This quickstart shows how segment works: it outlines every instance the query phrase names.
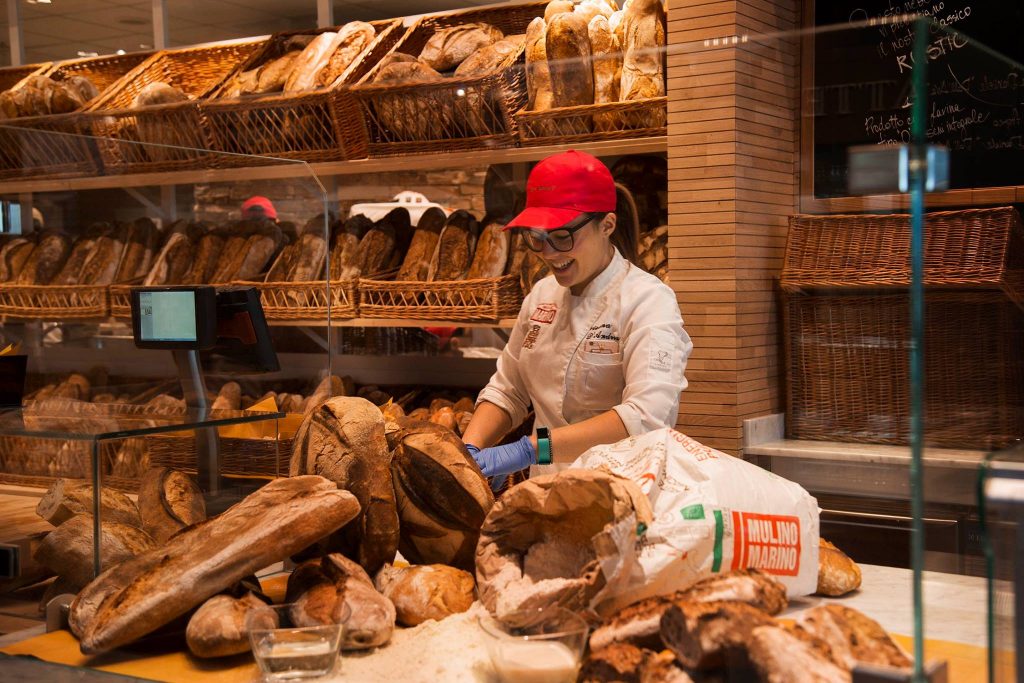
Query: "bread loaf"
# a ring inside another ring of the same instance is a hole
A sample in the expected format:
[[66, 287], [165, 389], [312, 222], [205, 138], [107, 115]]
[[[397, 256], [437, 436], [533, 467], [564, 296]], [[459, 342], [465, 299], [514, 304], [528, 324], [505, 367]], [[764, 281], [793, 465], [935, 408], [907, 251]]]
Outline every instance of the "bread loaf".
[[327, 243], [322, 235], [311, 232], [306, 232], [298, 240], [295, 267], [289, 279], [296, 282], [307, 282], [324, 279], [324, 271], [327, 255]]
[[[607, 19], [598, 13], [588, 24], [588, 31], [593, 56], [594, 98], [595, 104], [618, 102], [619, 98], [622, 59], [621, 48], [611, 29]], [[615, 113], [600, 113], [594, 115], [594, 131], [613, 131], [621, 128], [620, 115]]]
[[[94, 567], [93, 518], [90, 514], [80, 514], [66, 521], [45, 537], [35, 552], [35, 559], [74, 585], [84, 586], [92, 580]], [[139, 528], [118, 522], [101, 520], [100, 541], [100, 563], [104, 570], [155, 547], [154, 540]]]
[[447, 217], [442, 209], [432, 206], [421, 215], [408, 250], [396, 277], [396, 281], [419, 281], [426, 280], [433, 255], [441, 232], [446, 222]]
[[83, 236], [74, 242], [69, 256], [61, 270], [52, 282], [56, 285], [74, 285], [80, 283], [80, 276], [85, 263], [92, 255], [93, 249], [96, 244], [96, 239], [87, 236]]
[[440, 235], [428, 274], [428, 281], [445, 281], [462, 279], [470, 267], [478, 228], [477, 220], [466, 210], [458, 210], [450, 215], [446, 224]]
[[535, 111], [544, 111], [553, 108], [553, 97], [550, 71], [546, 55], [546, 25], [544, 20], [538, 17], [532, 20], [528, 27], [526, 35], [526, 73], [528, 93], [528, 109]]
[[286, 282], [291, 280], [291, 276], [295, 269], [298, 257], [299, 245], [296, 240], [283, 247], [268, 271], [265, 282]]
[[[77, 481], [60, 478], [55, 481], [40, 499], [36, 507], [36, 515], [53, 525], [58, 526], [77, 515], [92, 515], [94, 502], [92, 486], [83, 481]], [[128, 496], [114, 489], [107, 487], [101, 489], [100, 504], [100, 520], [106, 522], [114, 522], [142, 528], [141, 520], [137, 506]]]
[[201, 490], [188, 475], [168, 468], [152, 468], [146, 472], [140, 485], [138, 502], [143, 529], [159, 543], [163, 543], [171, 536], [186, 527], [200, 522], [206, 519], [205, 504]]
[[435, 424], [413, 419], [422, 409], [417, 409], [407, 418], [399, 418], [387, 437], [395, 455], [391, 467], [400, 521], [400, 551], [408, 561], [419, 564], [444, 564], [470, 570], [474, 567], [474, 555], [481, 525], [494, 502], [493, 494], [479, 468], [460, 439], [449, 430]]
[[99, 90], [89, 78], [79, 75], [73, 75], [66, 78], [62, 81], [62, 85], [67, 89], [75, 94], [83, 103], [88, 104], [90, 101], [99, 96]]
[[339, 77], [343, 76], [371, 44], [376, 36], [376, 31], [371, 24], [360, 21], [353, 21], [344, 25], [339, 32], [339, 44], [324, 67], [317, 76], [317, 85], [322, 87], [332, 85]]
[[850, 670], [860, 664], [909, 670], [914, 661], [892, 638], [880, 624], [858, 611], [840, 604], [823, 604], [812, 608], [801, 614], [797, 621], [798, 627], [805, 632], [824, 641], [831, 652], [833, 660]]
[[530, 292], [534, 285], [546, 276], [549, 272], [549, 268], [542, 258], [536, 253], [528, 249], [524, 249], [521, 263], [520, 280], [521, 287], [525, 295]]
[[[376, 117], [387, 136], [387, 140], [406, 141], [431, 139], [447, 133], [451, 123], [452, 111], [447, 107], [437, 108], [431, 103], [404, 94], [382, 95], [377, 96], [374, 108]], [[390, 83], [394, 84], [434, 82], [444, 80], [443, 76], [425, 62], [401, 53], [392, 53], [382, 61], [372, 79], [374, 83]]]
[[199, 238], [189, 270], [183, 278], [182, 284], [206, 284], [212, 282], [213, 273], [216, 268], [224, 246], [225, 240], [224, 236], [218, 232], [210, 230]]
[[160, 251], [149, 274], [143, 284], [149, 286], [176, 284], [183, 280], [192, 259], [192, 244], [183, 231], [174, 229], [170, 234]]
[[475, 581], [471, 573], [446, 565], [435, 564], [396, 568], [386, 564], [375, 577], [375, 587], [394, 604], [398, 622], [410, 628], [431, 619], [439, 621], [454, 614], [468, 611], [474, 600]]
[[318, 385], [310, 396], [304, 400], [304, 409], [311, 409], [319, 407], [319, 405], [328, 399], [335, 396], [346, 396], [343, 380], [335, 375], [331, 375], [324, 378]]
[[594, 86], [590, 44], [587, 24], [582, 17], [574, 13], [557, 13], [548, 24], [545, 39], [545, 52], [550, 74], [554, 107], [565, 107], [592, 104], [594, 100]]
[[237, 410], [241, 409], [241, 402], [242, 398], [240, 385], [237, 382], [229, 381], [222, 386], [217, 396], [211, 405], [211, 410]]
[[164, 82], [156, 81], [148, 84], [141, 89], [133, 99], [131, 107], [135, 108], [173, 103], [186, 101], [190, 98], [181, 90]]
[[492, 278], [501, 276], [504, 272], [507, 264], [509, 253], [509, 236], [501, 223], [492, 221], [483, 229], [477, 242], [472, 264], [466, 277], [470, 280], [481, 278]]
[[[665, 27], [665, 13], [661, 0], [633, 0], [624, 11], [622, 26], [625, 41], [622, 45], [623, 51], [622, 77], [619, 97], [625, 101], [665, 96], [664, 67]], [[665, 113], [659, 110], [650, 114], [646, 123], [647, 127], [661, 127], [665, 125]]]
[[466, 58], [458, 67], [453, 74], [454, 78], [468, 78], [488, 74], [508, 67], [524, 47], [526, 40], [526, 34], [518, 34], [506, 37], [491, 44], [481, 47]]
[[[259, 69], [252, 92], [260, 94], [279, 92], [283, 90], [288, 77], [295, 65], [300, 55], [300, 51], [291, 51], [268, 63]], [[245, 94], [244, 85], [241, 94]]]
[[834, 597], [842, 596], [860, 588], [862, 578], [859, 566], [849, 557], [834, 545], [823, 538], [819, 538], [819, 573], [816, 594]]
[[163, 626], [252, 573], [289, 556], [343, 526], [360, 510], [354, 496], [322, 477], [304, 476], [273, 480], [220, 515], [181, 531], [166, 543], [107, 570], [83, 589], [70, 607], [69, 624], [80, 640], [80, 647], [85, 654], [104, 653], [131, 642]]
[[340, 554], [330, 554], [319, 560], [313, 560], [299, 566], [289, 577], [285, 600], [295, 606], [289, 611], [293, 622], [300, 626], [311, 626], [340, 622], [346, 608], [350, 611], [343, 634], [342, 649], [351, 650], [366, 649], [383, 645], [390, 640], [396, 621], [395, 607], [387, 598], [376, 591], [372, 582], [362, 567]]
[[315, 37], [295, 60], [284, 86], [284, 92], [299, 92], [317, 87], [317, 77], [321, 70], [325, 67], [340, 43], [341, 37], [339, 33], [331, 32], [324, 32]]
[[395, 248], [396, 236], [394, 227], [388, 220], [382, 219], [375, 223], [371, 229], [367, 231], [360, 242], [355, 270], [359, 276], [366, 277], [386, 269], [391, 260]]
[[[4, 242], [2, 248], [0, 248], [0, 282], [7, 282], [16, 278], [26, 258], [31, 252], [33, 245], [31, 241], [25, 238], [19, 237], [12, 237]], [[23, 255], [19, 262], [16, 262], [13, 257], [19, 250]]]
[[342, 552], [356, 559], [365, 570], [375, 572], [385, 562], [392, 561], [398, 546], [399, 526], [390, 467], [391, 457], [384, 431], [384, 421], [380, 410], [367, 400], [355, 397], [334, 397], [310, 410], [296, 433], [288, 475], [319, 474], [336, 483], [339, 488], [350, 490], [360, 503], [361, 512], [357, 520], [326, 541], [324, 548], [331, 552]]
[[548, 23], [557, 14], [574, 11], [574, 3], [570, 0], [553, 0], [547, 4], [545, 10], [543, 20]]
[[266, 267], [276, 253], [283, 239], [279, 228], [271, 223], [265, 223], [257, 233], [250, 236], [245, 245], [244, 257], [236, 270], [230, 274], [230, 279], [225, 281], [239, 280], [246, 281], [254, 280]]
[[448, 71], [458, 66], [473, 53], [481, 48], [501, 40], [504, 36], [500, 29], [485, 23], [469, 23], [461, 25], [437, 30], [427, 41], [418, 58], [438, 72]]
[[125, 231], [122, 226], [98, 238], [90, 255], [83, 267], [79, 276], [79, 283], [86, 285], [105, 285], [113, 283], [124, 249]]
[[[240, 598], [222, 594], [214, 596], [201, 605], [189, 620], [185, 634], [188, 647], [192, 654], [201, 658], [212, 658], [229, 656], [249, 651], [250, 646], [246, 619], [251, 611], [266, 608], [266, 603], [253, 593], [249, 592]], [[257, 625], [263, 628], [277, 628], [279, 624], [273, 610], [265, 609], [260, 612], [261, 620]]]
[[374, 224], [371, 220], [360, 214], [347, 219], [342, 226], [334, 231], [331, 253], [330, 272], [332, 280], [341, 280], [354, 278], [359, 276], [359, 247], [361, 239]]
[[70, 243], [66, 236], [58, 233], [49, 233], [42, 236], [29, 255], [16, 280], [18, 284], [35, 285], [47, 285], [59, 273], [67, 258], [70, 251]]
[[131, 225], [121, 261], [113, 281], [118, 283], [131, 281], [138, 277], [144, 276], [148, 271], [153, 259], [156, 243], [159, 238], [159, 232], [155, 224], [148, 218], [139, 218]]
[[609, 17], [609, 26], [612, 32], [621, 48], [624, 47], [624, 42], [625, 38], [623, 22], [622, 22], [624, 14], [623, 10], [618, 10]]

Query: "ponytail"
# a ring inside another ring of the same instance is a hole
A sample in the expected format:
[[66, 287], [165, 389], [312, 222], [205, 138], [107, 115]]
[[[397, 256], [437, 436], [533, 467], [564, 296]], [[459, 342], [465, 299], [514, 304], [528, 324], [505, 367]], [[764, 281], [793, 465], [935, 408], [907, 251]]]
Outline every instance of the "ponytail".
[[633, 263], [637, 263], [639, 240], [639, 216], [637, 207], [631, 192], [623, 185], [616, 183], [616, 226], [610, 238], [612, 244], [616, 246], [624, 258]]

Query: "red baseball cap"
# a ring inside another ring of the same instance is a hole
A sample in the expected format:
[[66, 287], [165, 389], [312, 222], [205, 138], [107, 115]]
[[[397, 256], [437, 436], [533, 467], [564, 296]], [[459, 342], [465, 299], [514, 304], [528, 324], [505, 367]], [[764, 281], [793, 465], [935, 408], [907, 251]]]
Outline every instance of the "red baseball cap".
[[252, 196], [242, 204], [241, 211], [243, 218], [251, 218], [266, 217], [276, 221], [278, 216], [275, 208], [268, 198], [261, 196]]
[[536, 165], [530, 173], [527, 184], [526, 208], [504, 228], [527, 228], [547, 230], [557, 229], [584, 213], [593, 212], [611, 212], [616, 210], [616, 197], [615, 182], [609, 169], [597, 158], [584, 152], [570, 150], [546, 158]]

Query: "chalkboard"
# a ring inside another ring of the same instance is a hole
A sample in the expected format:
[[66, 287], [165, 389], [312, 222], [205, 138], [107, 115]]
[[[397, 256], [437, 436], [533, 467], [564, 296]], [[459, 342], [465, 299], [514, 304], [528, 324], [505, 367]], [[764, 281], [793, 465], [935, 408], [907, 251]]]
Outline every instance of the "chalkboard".
[[[930, 143], [947, 145], [951, 151], [951, 189], [1024, 185], [1024, 70], [1019, 66], [1024, 60], [1024, 0], [815, 0], [815, 26], [828, 27], [907, 13], [927, 14], [951, 31], [932, 30], [928, 37], [928, 90], [926, 131]], [[814, 36], [813, 136], [814, 193], [815, 197], [847, 196], [847, 148], [851, 145], [908, 143], [911, 125], [912, 31], [910, 23], [822, 31]], [[987, 48], [1007, 56], [1011, 61], [994, 56]]]

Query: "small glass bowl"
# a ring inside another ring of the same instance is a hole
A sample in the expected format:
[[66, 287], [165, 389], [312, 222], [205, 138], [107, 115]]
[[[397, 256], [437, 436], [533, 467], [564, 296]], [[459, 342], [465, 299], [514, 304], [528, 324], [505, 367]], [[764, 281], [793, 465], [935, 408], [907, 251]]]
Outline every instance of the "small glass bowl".
[[573, 683], [576, 679], [586, 644], [589, 628], [586, 620], [572, 611], [559, 607], [549, 607], [509, 614], [509, 622], [523, 625], [511, 627], [488, 616], [479, 617], [480, 628], [487, 634], [488, 653], [500, 681], [507, 683]]
[[344, 627], [350, 613], [348, 606], [344, 605], [339, 623], [307, 626], [296, 626], [292, 618], [292, 611], [296, 606], [294, 602], [289, 604], [258, 607], [250, 610], [246, 616], [246, 625], [253, 655], [266, 681], [284, 681], [322, 677], [335, 672], [338, 662]]

